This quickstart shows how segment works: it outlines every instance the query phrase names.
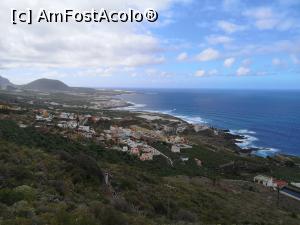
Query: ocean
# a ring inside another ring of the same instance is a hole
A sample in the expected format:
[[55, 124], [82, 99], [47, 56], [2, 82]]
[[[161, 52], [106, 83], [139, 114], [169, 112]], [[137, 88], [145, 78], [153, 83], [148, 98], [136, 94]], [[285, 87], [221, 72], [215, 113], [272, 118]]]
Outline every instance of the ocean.
[[217, 128], [224, 129], [229, 129], [231, 133], [244, 135], [246, 139], [238, 145], [243, 148], [248, 148], [252, 147], [259, 148], [257, 155], [265, 157], [279, 152], [285, 154], [300, 155], [300, 91], [276, 91], [270, 90], [266, 91], [258, 90], [217, 90], [177, 89], [130, 89], [136, 93], [122, 95], [121, 98], [135, 105], [126, 109], [130, 110], [147, 111], [164, 113], [179, 117], [191, 123], [205, 123]]

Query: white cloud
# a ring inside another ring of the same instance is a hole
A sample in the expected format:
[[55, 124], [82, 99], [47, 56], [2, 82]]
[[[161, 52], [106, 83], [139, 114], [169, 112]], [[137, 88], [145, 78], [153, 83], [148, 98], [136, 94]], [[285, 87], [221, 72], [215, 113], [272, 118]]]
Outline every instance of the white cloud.
[[248, 67], [252, 62], [251, 59], [247, 58], [248, 59], [244, 59], [242, 62], [242, 64], [244, 67]]
[[299, 0], [278, 0], [279, 3], [283, 5], [290, 6], [295, 5], [299, 5], [300, 4]]
[[235, 60], [236, 59], [232, 57], [230, 58], [225, 59], [224, 64], [225, 67], [229, 68], [234, 64]]
[[296, 64], [300, 64], [300, 59], [295, 55], [291, 55], [290, 57], [293, 63]]
[[293, 20], [283, 13], [275, 11], [272, 7], [256, 7], [258, 8], [254, 8], [246, 10], [243, 14], [251, 19], [255, 21], [255, 26], [260, 30], [267, 30], [276, 29], [282, 31], [288, 30], [289, 29], [293, 27], [296, 23], [297, 22]]
[[275, 66], [282, 66], [284, 64], [282, 60], [278, 58], [275, 58], [272, 60], [272, 64]]
[[221, 20], [222, 21], [218, 21], [217, 26], [221, 29], [227, 33], [232, 33], [246, 29], [244, 27], [233, 23], [227, 21]]
[[229, 43], [233, 41], [233, 39], [227, 36], [219, 35], [211, 35], [207, 37], [206, 38], [207, 42], [210, 44], [225, 44]]
[[238, 76], [242, 76], [247, 75], [249, 74], [251, 70], [249, 68], [245, 67], [239, 67], [237, 71], [236, 72]]
[[209, 71], [208, 74], [212, 76], [217, 75], [218, 74], [218, 70], [217, 69], [213, 69]]
[[208, 49], [203, 50], [201, 53], [196, 56], [196, 59], [199, 61], [203, 61], [201, 62], [214, 60], [218, 58], [219, 58], [220, 54], [219, 51], [216, 50], [211, 48], [206, 48]]
[[16, 25], [12, 25], [10, 21], [10, 16], [11, 8], [25, 9], [30, 7], [36, 14], [40, 8], [55, 11], [61, 11], [67, 9], [74, 9], [89, 10], [92, 8], [99, 9], [104, 8], [116, 10], [128, 10], [128, 8], [134, 8], [142, 11], [147, 8], [153, 8], [161, 12], [167, 12], [172, 4], [177, 3], [189, 3], [190, 0], [181, 1], [159, 0], [148, 1], [134, 0], [116, 0], [112, 1], [108, 0], [99, 1], [95, 0], [84, 1], [76, 0], [50, 0], [40, 1], [30, 0], [26, 1], [18, 0], [0, 0], [0, 68], [63, 68], [104, 67], [133, 67], [146, 65], [163, 63], [165, 60], [163, 56], [164, 52], [161, 41], [147, 30], [149, 25], [146, 23], [123, 23], [113, 24], [103, 23], [99, 24], [91, 23], [84, 24], [74, 23], [50, 24]]
[[188, 59], [188, 54], [186, 52], [182, 52], [184, 53], [180, 53], [177, 57], [177, 60], [180, 61], [184, 61]]
[[224, 0], [223, 3], [223, 8], [228, 11], [229, 11], [238, 6], [240, 2], [238, 1], [240, 0]]
[[197, 77], [201, 77], [205, 76], [206, 73], [205, 70], [198, 70], [197, 72], [196, 70], [195, 76]]

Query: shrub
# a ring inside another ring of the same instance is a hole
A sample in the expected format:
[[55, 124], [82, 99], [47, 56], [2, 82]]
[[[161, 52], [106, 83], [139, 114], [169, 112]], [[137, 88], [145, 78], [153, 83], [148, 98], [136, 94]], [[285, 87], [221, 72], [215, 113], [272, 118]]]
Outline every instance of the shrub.
[[175, 219], [179, 221], [194, 222], [198, 221], [197, 220], [197, 216], [193, 213], [189, 211], [184, 209], [180, 209], [175, 216]]
[[105, 225], [128, 225], [127, 219], [122, 214], [111, 207], [104, 207], [101, 212], [101, 216], [100, 221]]
[[113, 199], [111, 203], [112, 203], [112, 204], [115, 208], [116, 209], [123, 212], [129, 212], [131, 211], [131, 207], [130, 206], [127, 202], [127, 201], [121, 198], [116, 198], [118, 199]]
[[19, 186], [14, 189], [17, 193], [21, 193], [27, 201], [30, 201], [34, 199], [35, 197], [35, 190], [29, 186], [25, 185], [21, 185], [23, 186]]
[[22, 201], [17, 202], [12, 206], [12, 210], [15, 215], [19, 217], [30, 218], [32, 218], [35, 214], [34, 210], [29, 204], [27, 201], [22, 200]]
[[20, 201], [24, 199], [24, 195], [21, 193], [14, 190], [7, 189], [3, 189], [1, 190], [0, 191], [0, 202], [1, 202], [7, 205], [12, 205], [16, 202]]

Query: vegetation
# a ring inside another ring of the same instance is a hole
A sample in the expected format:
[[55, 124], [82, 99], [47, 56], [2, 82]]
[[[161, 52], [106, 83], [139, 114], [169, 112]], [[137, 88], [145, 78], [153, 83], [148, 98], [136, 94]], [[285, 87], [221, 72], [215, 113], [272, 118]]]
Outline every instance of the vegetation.
[[[6, 225], [23, 224], [72, 224], [87, 225], [164, 224], [279, 224], [299, 224], [300, 205], [292, 200], [282, 197], [278, 208], [276, 193], [267, 190], [250, 182], [240, 180], [250, 179], [249, 173], [254, 171], [244, 171], [241, 166], [235, 171], [219, 169], [219, 166], [233, 160], [242, 163], [251, 163], [256, 166], [265, 163], [274, 164], [262, 159], [244, 159], [232, 153], [221, 152], [214, 152], [203, 147], [199, 146], [185, 152], [190, 159], [197, 158], [203, 160], [203, 167], [198, 167], [194, 161], [190, 160], [185, 163], [181, 162], [177, 155], [166, 151], [168, 146], [158, 142], [153, 144], [161, 151], [170, 155], [174, 161], [174, 167], [169, 166], [165, 158], [160, 157], [151, 162], [141, 162], [134, 157], [120, 152], [106, 149], [94, 143], [85, 144], [69, 140], [53, 134], [39, 132], [32, 128], [19, 128], [15, 122], [2, 120], [0, 124], [0, 224]], [[286, 167], [282, 174], [292, 174], [294, 179], [299, 178], [298, 169]], [[105, 171], [110, 174], [110, 185], [106, 185], [103, 179]], [[267, 173], [280, 173], [272, 169]]]

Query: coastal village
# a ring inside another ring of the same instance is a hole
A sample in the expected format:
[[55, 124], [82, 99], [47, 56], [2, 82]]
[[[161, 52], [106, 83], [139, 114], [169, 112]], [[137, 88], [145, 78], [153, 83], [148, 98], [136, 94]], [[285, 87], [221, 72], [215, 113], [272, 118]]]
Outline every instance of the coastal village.
[[[179, 155], [179, 159], [184, 163], [190, 160], [194, 161], [198, 167], [202, 167], [205, 162], [202, 159], [186, 157], [181, 151], [193, 148], [193, 144], [188, 139], [186, 135], [182, 135], [186, 129], [192, 129], [196, 132], [212, 129], [205, 125], [191, 125], [179, 119], [167, 117], [155, 114], [140, 112], [134, 115], [135, 117], [150, 122], [156, 129], [150, 129], [142, 127], [137, 124], [131, 124], [125, 127], [118, 125], [125, 121], [134, 120], [130, 118], [111, 117], [98, 112], [96, 115], [71, 112], [55, 107], [61, 104], [54, 102], [44, 102], [49, 107], [45, 108], [30, 109], [24, 108], [17, 105], [9, 104], [0, 104], [0, 110], [6, 110], [15, 112], [17, 116], [18, 124], [20, 128], [34, 127], [42, 132], [51, 132], [73, 140], [90, 141], [103, 145], [109, 150], [122, 152], [132, 155], [142, 161], [153, 161], [157, 155], [164, 157], [169, 165], [173, 167], [173, 160], [164, 153], [152, 146], [153, 143], [158, 141], [164, 143], [168, 146], [170, 152]], [[261, 174], [253, 177], [253, 182], [264, 186], [294, 199], [300, 200], [300, 183], [286, 181], [267, 176]], [[220, 166], [221, 169], [234, 166], [234, 162], [230, 162]], [[8, 119], [13, 114], [0, 114], [1, 119]], [[213, 130], [213, 135], [219, 135], [219, 130]], [[19, 112], [26, 112], [25, 117], [20, 116]], [[30, 100], [29, 105], [35, 104]]]
[[[19, 121], [19, 125], [21, 128], [25, 128], [29, 126], [33, 126], [37, 129], [45, 131], [58, 133], [64, 137], [76, 140], [83, 138], [89, 140], [105, 145], [107, 148], [124, 152], [126, 152], [137, 157], [142, 161], [146, 161], [153, 160], [154, 156], [160, 155], [166, 158], [171, 165], [173, 161], [167, 156], [150, 145], [157, 140], [164, 142], [170, 145], [170, 150], [171, 152], [180, 154], [181, 149], [187, 149], [192, 148], [187, 139], [179, 135], [186, 129], [188, 125], [182, 121], [178, 120], [172, 120], [166, 119], [172, 126], [156, 124], [155, 123], [156, 129], [152, 130], [135, 125], [131, 125], [125, 128], [117, 125], [113, 125], [112, 121], [121, 121], [123, 118], [111, 118], [107, 116], [85, 114], [81, 114], [56, 110], [52, 106], [60, 104], [51, 102], [51, 106], [47, 109], [35, 109], [31, 111], [31, 115], [27, 114], [26, 121]], [[141, 114], [137, 116], [151, 121], [163, 119], [162, 117]], [[0, 107], [3, 109], [8, 109], [18, 111], [25, 110], [19, 107], [13, 107], [1, 104]], [[108, 129], [99, 129], [98, 124], [110, 124]], [[187, 157], [182, 157], [182, 161], [187, 161]], [[198, 125], [196, 129], [200, 129]], [[205, 129], [204, 125], [201, 129]], [[32, 118], [31, 120], [27, 118]]]
[[[193, 156], [186, 154], [199, 144], [193, 137], [202, 138], [200, 143], [215, 143], [223, 146], [230, 142], [230, 147], [225, 150], [246, 158], [252, 156], [249, 152], [238, 148], [234, 143], [234, 137], [230, 136], [224, 131], [213, 128], [205, 124], [190, 124], [178, 118], [162, 114], [146, 112], [134, 112], [122, 113], [122, 110], [111, 110], [113, 109], [127, 106], [128, 103], [111, 97], [95, 96], [85, 105], [76, 101], [72, 104], [63, 100], [57, 101], [51, 100], [47, 94], [37, 99], [18, 97], [16, 101], [4, 101], [0, 102], [0, 120], [13, 120], [17, 122], [19, 128], [24, 129], [31, 127], [43, 133], [51, 133], [83, 144], [91, 142], [103, 147], [108, 151], [118, 151], [136, 158], [142, 162], [146, 162], [150, 163], [155, 161], [157, 157], [164, 159], [166, 164], [173, 168], [175, 165], [186, 165], [195, 164], [198, 169], [206, 168], [210, 162], [205, 157]], [[300, 184], [298, 180], [287, 180], [265, 175], [262, 173], [257, 173], [252, 176], [252, 182], [293, 199], [300, 201]], [[216, 170], [222, 173], [241, 169], [260, 171], [258, 166], [244, 165], [239, 165], [239, 163], [234, 161], [228, 161], [218, 166]], [[283, 156], [278, 156], [275, 161], [279, 165], [283, 165], [291, 163], [290, 158]], [[218, 148], [208, 145], [212, 152], [218, 152]], [[161, 143], [164, 147], [164, 149], [157, 147], [157, 143]], [[300, 166], [297, 162], [294, 166]], [[85, 96], [79, 93], [80, 97]], [[236, 139], [241, 139], [241, 137], [236, 137]], [[236, 149], [234, 152], [230, 149]]]

